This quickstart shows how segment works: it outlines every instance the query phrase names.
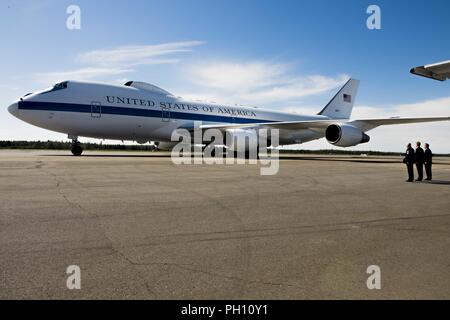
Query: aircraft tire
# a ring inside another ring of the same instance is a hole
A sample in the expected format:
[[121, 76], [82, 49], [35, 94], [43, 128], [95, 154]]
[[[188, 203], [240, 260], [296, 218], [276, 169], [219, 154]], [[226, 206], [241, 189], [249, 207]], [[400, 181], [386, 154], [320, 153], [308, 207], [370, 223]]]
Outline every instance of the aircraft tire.
[[81, 155], [83, 151], [82, 147], [79, 145], [74, 145], [76, 146], [72, 146], [71, 151], [74, 156], [81, 156]]

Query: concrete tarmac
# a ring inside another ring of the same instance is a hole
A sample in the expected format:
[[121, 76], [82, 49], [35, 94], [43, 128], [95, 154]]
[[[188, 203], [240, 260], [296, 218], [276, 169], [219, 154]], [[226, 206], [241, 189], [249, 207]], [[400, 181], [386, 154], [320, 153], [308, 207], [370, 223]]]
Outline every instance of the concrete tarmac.
[[[406, 171], [400, 157], [368, 157], [282, 156], [278, 175], [261, 177], [258, 165], [174, 165], [167, 154], [134, 152], [87, 152], [80, 158], [70, 156], [68, 151], [2, 151], [0, 156], [0, 299], [326, 299], [450, 299], [450, 158], [436, 158], [433, 183], [405, 183]], [[66, 269], [71, 264], [81, 268], [81, 290], [68, 290]], [[375, 264], [381, 269], [381, 290], [368, 290], [366, 268]]]

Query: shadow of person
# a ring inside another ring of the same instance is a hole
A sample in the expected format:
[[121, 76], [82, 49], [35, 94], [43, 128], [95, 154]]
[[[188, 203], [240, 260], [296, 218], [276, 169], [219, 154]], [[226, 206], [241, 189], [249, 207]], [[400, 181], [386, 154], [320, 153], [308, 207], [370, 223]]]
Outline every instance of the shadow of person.
[[430, 184], [445, 185], [450, 185], [450, 181], [440, 180], [434, 180], [430, 181], [424, 181], [425, 183]]

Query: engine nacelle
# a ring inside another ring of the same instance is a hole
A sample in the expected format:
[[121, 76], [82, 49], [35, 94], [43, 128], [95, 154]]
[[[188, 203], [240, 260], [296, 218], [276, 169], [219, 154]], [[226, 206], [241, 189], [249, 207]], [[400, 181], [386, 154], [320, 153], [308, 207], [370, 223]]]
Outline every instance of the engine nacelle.
[[147, 140], [136, 140], [137, 143], [143, 145], [147, 143], [149, 141]]
[[252, 148], [256, 150], [258, 143], [258, 134], [256, 130], [246, 129], [230, 129], [226, 131], [225, 143], [229, 151], [248, 151]]
[[178, 142], [155, 142], [155, 144], [158, 150], [165, 151], [171, 151], [176, 144], [178, 144]]
[[341, 147], [348, 147], [355, 146], [362, 143], [366, 143], [370, 141], [370, 137], [358, 128], [347, 124], [331, 124], [326, 130], [325, 136], [328, 142], [333, 145]]

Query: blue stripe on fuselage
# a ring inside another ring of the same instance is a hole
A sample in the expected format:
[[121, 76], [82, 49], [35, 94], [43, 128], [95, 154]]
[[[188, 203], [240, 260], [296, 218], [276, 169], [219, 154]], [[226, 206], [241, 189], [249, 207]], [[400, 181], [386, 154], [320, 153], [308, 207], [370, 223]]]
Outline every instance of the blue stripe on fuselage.
[[[80, 104], [58, 103], [41, 102], [31, 101], [20, 101], [18, 107], [20, 110], [48, 111], [73, 112], [82, 113], [91, 113], [91, 105]], [[167, 110], [170, 114], [170, 119], [179, 119], [209, 122], [240, 123], [262, 123], [275, 122], [270, 120], [252, 119], [227, 116], [210, 115], [198, 113], [175, 112]], [[156, 110], [135, 108], [111, 106], [101, 105], [101, 113], [104, 114], [130, 116], [162, 118], [162, 110]]]

